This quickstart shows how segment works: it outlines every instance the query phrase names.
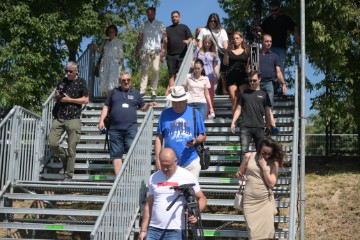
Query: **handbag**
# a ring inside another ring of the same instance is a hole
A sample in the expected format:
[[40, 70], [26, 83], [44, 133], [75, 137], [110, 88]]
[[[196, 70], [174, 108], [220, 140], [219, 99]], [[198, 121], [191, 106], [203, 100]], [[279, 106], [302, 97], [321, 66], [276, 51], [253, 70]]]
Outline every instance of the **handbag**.
[[243, 194], [245, 187], [245, 185], [246, 181], [241, 181], [238, 192], [235, 195], [234, 204], [234, 208], [239, 210], [242, 211], [243, 211]]
[[[203, 143], [199, 144], [196, 144], [195, 147], [197, 153], [200, 159], [201, 170], [206, 170], [209, 168], [210, 162], [210, 151], [209, 147], [205, 147]], [[194, 135], [196, 138], [196, 111], [194, 107], [193, 109], [194, 128]]]

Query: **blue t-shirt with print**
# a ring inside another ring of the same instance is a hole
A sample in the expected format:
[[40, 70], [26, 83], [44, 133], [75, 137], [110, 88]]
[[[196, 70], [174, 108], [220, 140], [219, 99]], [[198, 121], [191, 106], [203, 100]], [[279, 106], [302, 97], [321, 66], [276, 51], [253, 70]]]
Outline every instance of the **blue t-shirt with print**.
[[[194, 130], [193, 111], [192, 107], [187, 106], [185, 111], [181, 114], [174, 112], [172, 108], [165, 109], [161, 114], [158, 123], [157, 134], [162, 135], [164, 143], [164, 148], [172, 148], [175, 152], [177, 156], [179, 166], [185, 166], [189, 164], [198, 157], [195, 147], [187, 147], [186, 142], [194, 138]], [[198, 136], [206, 131], [205, 125], [201, 115], [197, 109], [196, 112], [196, 131]]]

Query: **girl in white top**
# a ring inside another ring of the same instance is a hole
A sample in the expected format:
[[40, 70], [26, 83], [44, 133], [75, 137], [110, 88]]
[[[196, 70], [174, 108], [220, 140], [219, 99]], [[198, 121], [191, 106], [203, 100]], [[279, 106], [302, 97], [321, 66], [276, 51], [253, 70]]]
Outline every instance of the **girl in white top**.
[[208, 104], [211, 118], [215, 117], [214, 111], [212, 105], [209, 92], [209, 88], [211, 88], [211, 85], [209, 79], [205, 74], [203, 60], [197, 59], [194, 64], [194, 71], [192, 74], [188, 74], [185, 80], [183, 85], [190, 95], [190, 97], [187, 102], [189, 107], [190, 106], [198, 110], [201, 114], [204, 121], [205, 121], [207, 112], [207, 104]]

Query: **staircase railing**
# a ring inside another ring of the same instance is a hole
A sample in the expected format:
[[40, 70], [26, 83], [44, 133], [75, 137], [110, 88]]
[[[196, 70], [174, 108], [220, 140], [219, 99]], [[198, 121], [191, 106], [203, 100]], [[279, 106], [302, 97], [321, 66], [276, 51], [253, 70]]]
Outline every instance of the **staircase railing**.
[[1, 156], [0, 169], [0, 186], [2, 187], [9, 181], [13, 182], [16, 180], [24, 180], [35, 181], [39, 179], [40, 163], [43, 157], [43, 153], [39, 149], [43, 133], [43, 129], [41, 125], [41, 117], [19, 106], [15, 106], [1, 122], [0, 125], [0, 152]]
[[[183, 60], [183, 61], [177, 74], [176, 77], [174, 85], [175, 86], [181, 85], [182, 83], [185, 79], [191, 67], [195, 45], [194, 41], [191, 41], [188, 46], [188, 48]], [[167, 108], [171, 107], [171, 101], [168, 100], [165, 105], [165, 108]]]
[[130, 235], [142, 202], [144, 202], [146, 193], [146, 185], [150, 176], [152, 147], [153, 127], [153, 117], [154, 111], [152, 106], [148, 111], [128, 152], [121, 170], [115, 180], [111, 190], [92, 231], [90, 237], [92, 239], [110, 240], [115, 239], [128, 239]]
[[299, 173], [298, 175], [299, 167], [299, 160], [298, 162], [299, 156], [298, 152], [299, 140], [299, 94], [299, 54], [300, 53], [296, 52], [295, 59], [295, 82], [294, 87], [295, 85], [294, 112], [294, 117], [293, 138], [291, 170], [291, 182], [290, 201], [290, 205], [289, 212], [290, 210], [289, 225], [289, 233], [288, 240], [296, 240], [297, 223], [298, 219], [297, 213], [298, 195], [298, 187]]

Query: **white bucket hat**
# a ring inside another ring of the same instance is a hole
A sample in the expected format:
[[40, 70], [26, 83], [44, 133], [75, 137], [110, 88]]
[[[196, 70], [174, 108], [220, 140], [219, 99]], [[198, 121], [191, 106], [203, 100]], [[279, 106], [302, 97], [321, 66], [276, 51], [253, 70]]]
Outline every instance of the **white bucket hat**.
[[183, 86], [175, 86], [172, 90], [170, 94], [168, 95], [167, 95], [166, 99], [172, 101], [178, 102], [183, 101], [188, 99], [190, 95], [185, 90]]

